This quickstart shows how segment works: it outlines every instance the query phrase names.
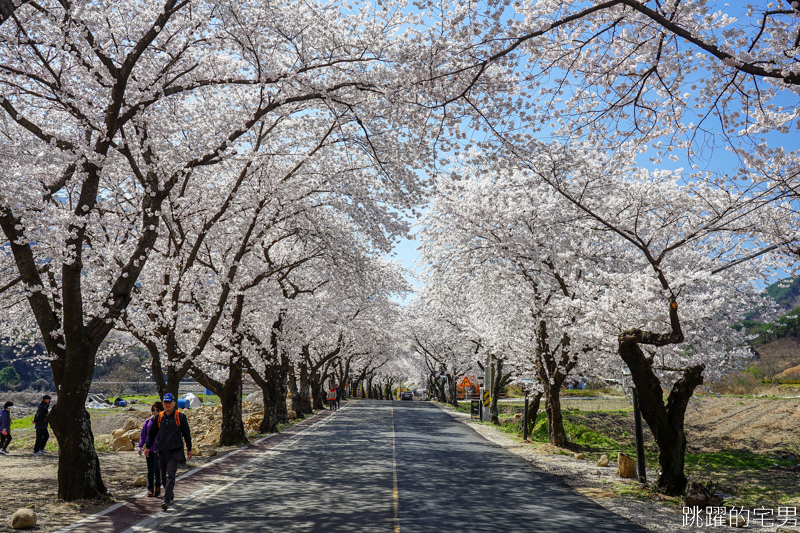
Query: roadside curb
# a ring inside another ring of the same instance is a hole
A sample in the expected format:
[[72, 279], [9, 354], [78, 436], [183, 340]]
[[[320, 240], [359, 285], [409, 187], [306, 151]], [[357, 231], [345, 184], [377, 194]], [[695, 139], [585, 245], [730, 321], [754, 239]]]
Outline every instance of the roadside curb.
[[[189, 471], [176, 478], [175, 497], [175, 506], [180, 507], [183, 501], [190, 501], [200, 492], [229, 479], [271, 449], [296, 437], [302, 433], [328, 418], [338, 411], [323, 410], [279, 433], [270, 434]], [[160, 498], [147, 498], [145, 491], [85, 518], [52, 533], [76, 533], [80, 532], [103, 533], [119, 533], [127, 531], [133, 531], [132, 527], [146, 520], [153, 515], [164, 512], [160, 509]]]

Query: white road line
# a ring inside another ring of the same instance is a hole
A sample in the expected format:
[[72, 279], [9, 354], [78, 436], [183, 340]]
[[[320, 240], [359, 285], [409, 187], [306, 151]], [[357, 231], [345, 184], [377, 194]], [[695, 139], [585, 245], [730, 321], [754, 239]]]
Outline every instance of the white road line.
[[394, 416], [393, 401], [392, 403], [391, 413], [392, 427], [392, 460], [393, 482], [393, 509], [394, 527], [393, 529], [394, 533], [400, 533], [399, 510], [399, 495], [397, 474], [396, 455], [396, 444], [395, 431]]

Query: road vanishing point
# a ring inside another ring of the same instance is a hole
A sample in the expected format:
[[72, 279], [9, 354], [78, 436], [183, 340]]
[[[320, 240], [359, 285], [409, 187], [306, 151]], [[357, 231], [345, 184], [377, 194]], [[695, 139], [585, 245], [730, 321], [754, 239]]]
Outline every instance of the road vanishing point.
[[[576, 531], [647, 533], [645, 529], [609, 511], [523, 459], [490, 442], [433, 404], [415, 401], [362, 400], [345, 402], [340, 410], [276, 446], [269, 448], [187, 497], [180, 499], [168, 511], [159, 511], [125, 531], [177, 533], [290, 532], [326, 533], [377, 532], [389, 533], [456, 532], [513, 532], [572, 533]], [[85, 524], [86, 530], [100, 531], [89, 524]]]

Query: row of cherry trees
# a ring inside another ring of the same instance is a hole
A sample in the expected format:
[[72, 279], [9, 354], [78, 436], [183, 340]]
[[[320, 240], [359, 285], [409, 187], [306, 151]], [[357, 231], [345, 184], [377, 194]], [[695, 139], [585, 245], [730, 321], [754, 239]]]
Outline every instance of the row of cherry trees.
[[457, 132], [444, 143], [447, 170], [435, 183], [435, 200], [423, 223], [422, 249], [427, 287], [416, 312], [430, 331], [451, 327], [476, 348], [452, 352], [453, 341], [417, 342], [418, 349], [437, 365], [474, 368], [487, 359], [500, 368], [495, 379], [536, 377], [538, 392], [546, 398], [550, 441], [562, 445], [567, 443], [558, 405], [558, 390], [570, 372], [618, 379], [622, 362], [631, 370], [643, 414], [659, 447], [659, 491], [677, 495], [685, 490], [683, 416], [695, 388], [742, 363], [746, 339], [733, 326], [747, 312], [770, 306], [757, 295], [762, 282], [796, 264], [798, 144], [790, 132], [798, 128], [800, 13], [795, 2], [778, 2], [765, 7], [725, 7], [716, 12], [707, 3], [616, 0], [591, 4], [557, 0], [533, 3], [487, 1], [476, 4], [452, 4], [430, 34], [432, 41], [459, 49], [444, 61], [430, 63], [438, 75], [426, 88], [444, 110], [447, 124]]
[[338, 371], [339, 380], [371, 372], [387, 351], [393, 307], [387, 296], [407, 289], [397, 268], [377, 258], [409, 229], [401, 213], [420, 203], [424, 184], [411, 168], [429, 157], [428, 114], [406, 95], [412, 78], [403, 68], [407, 47], [402, 31], [412, 20], [396, 6], [355, 11], [342, 3], [298, 6], [294, 3], [168, 1], [144, 3], [135, 10], [107, 1], [3, 4], [0, 70], [4, 170], [1, 183], [0, 222], [4, 236], [2, 296], [7, 302], [5, 320], [23, 336], [30, 317], [46, 345], [59, 398], [50, 418], [60, 448], [58, 497], [69, 500], [105, 493], [85, 403], [100, 345], [114, 327], [127, 330], [149, 349], [160, 392], [176, 392], [178, 381], [187, 373], [220, 395], [225, 413], [224, 443], [243, 440], [239, 386], [244, 371], [262, 384], [268, 406], [264, 429], [272, 429], [285, 418], [286, 387], [292, 387], [300, 413], [309, 412], [323, 381]]
[[[283, 417], [279, 399], [287, 386], [305, 413], [323, 376], [378, 376], [409, 345], [452, 376], [489, 359], [501, 383], [515, 372], [538, 375], [547, 406], [552, 440], [563, 441], [556, 390], [570, 371], [609, 372], [625, 360], [641, 393], [643, 413], [661, 448], [659, 489], [672, 493], [683, 491], [683, 411], [694, 388], [736, 360], [741, 338], [725, 326], [753, 304], [754, 281], [793, 261], [798, 153], [787, 132], [797, 127], [800, 83], [798, 8], [792, 3], [714, 13], [706, 3], [614, 0], [592, 4], [563, 0], [528, 2], [384, 2], [355, 7], [347, 3], [145, 1], [134, 10], [106, 0], [0, 2], [0, 158], [0, 224], [4, 237], [0, 286], [7, 320], [21, 332], [32, 319], [47, 347], [59, 396], [52, 423], [60, 447], [58, 495], [67, 500], [105, 493], [84, 403], [101, 343], [115, 327], [127, 330], [149, 349], [161, 391], [173, 391], [186, 373], [220, 394], [232, 426], [224, 428], [225, 440], [242, 437], [236, 385], [246, 371], [264, 388], [270, 427]], [[398, 342], [387, 294], [405, 289], [397, 273], [375, 257], [409, 230], [403, 213], [425, 202], [429, 184], [420, 171], [427, 171], [436, 194], [422, 239], [429, 286], [406, 322], [409, 344]], [[639, 164], [649, 155], [649, 169], [668, 161], [671, 170], [643, 171]], [[662, 400], [662, 384], [671, 387], [666, 405]], [[729, 153], [725, 166], [714, 158]]]

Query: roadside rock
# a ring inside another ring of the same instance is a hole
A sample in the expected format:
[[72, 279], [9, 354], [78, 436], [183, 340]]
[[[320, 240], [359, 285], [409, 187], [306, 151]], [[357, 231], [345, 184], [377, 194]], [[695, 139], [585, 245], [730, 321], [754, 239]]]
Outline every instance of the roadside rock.
[[288, 411], [287, 415], [288, 419], [292, 420], [297, 418], [297, 413], [293, 410], [288, 410]]
[[132, 429], [141, 429], [142, 426], [140, 422], [135, 419], [136, 418], [129, 417], [125, 422], [122, 428], [125, 432], [126, 432]]
[[579, 460], [581, 460], [585, 459], [585, 455], [581, 453], [577, 453], [579, 454], [575, 454], [575, 458]]
[[723, 504], [723, 499], [715, 493], [715, 486], [711, 481], [704, 486], [700, 483], [692, 482], [688, 485], [684, 501], [684, 505], [688, 507], [692, 507], [696, 506], [702, 508], [710, 506], [719, 506]]
[[14, 529], [26, 529], [35, 527], [37, 522], [37, 517], [35, 512], [29, 508], [20, 508], [13, 515], [9, 526]]
[[735, 517], [730, 517], [729, 524], [731, 527], [742, 528], [747, 527], [748, 523], [747, 519], [740, 515], [736, 515]]
[[140, 476], [135, 479], [133, 483], [135, 487], [139, 487], [146, 486], [147, 484], [147, 480], [145, 476]]
[[618, 455], [618, 467], [616, 475], [622, 478], [637, 478], [636, 465], [632, 458], [624, 454], [620, 453]]
[[119, 437], [125, 433], [125, 430], [121, 428], [114, 430], [111, 434], [112, 438], [115, 439]]
[[596, 466], [601, 467], [607, 467], [609, 464], [609, 458], [607, 454], [602, 454], [598, 461], [597, 460]]
[[115, 439], [110, 443], [110, 447], [112, 451], [133, 451], [133, 444], [130, 438], [126, 437], [125, 435], [121, 435]]

